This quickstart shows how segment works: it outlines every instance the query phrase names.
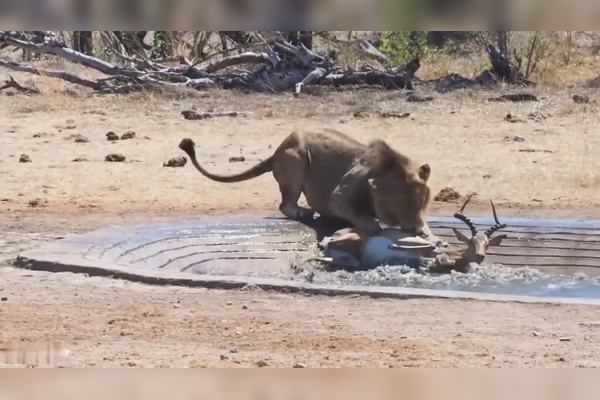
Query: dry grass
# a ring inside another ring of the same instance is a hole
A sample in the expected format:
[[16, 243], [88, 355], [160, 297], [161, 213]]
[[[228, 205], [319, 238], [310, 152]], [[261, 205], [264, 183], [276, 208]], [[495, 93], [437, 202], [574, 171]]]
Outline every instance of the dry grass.
[[[127, 96], [99, 96], [48, 78], [14, 74], [18, 81], [30, 79], [44, 91], [42, 96], [0, 95], [1, 121], [0, 172], [3, 182], [1, 209], [7, 211], [30, 209], [28, 201], [36, 198], [48, 201], [46, 211], [74, 210], [90, 208], [117, 212], [170, 208], [184, 211], [196, 209], [236, 210], [240, 208], [275, 211], [279, 196], [274, 180], [267, 176], [235, 185], [223, 185], [203, 179], [192, 168], [176, 169], [162, 168], [162, 163], [172, 157], [181, 155], [176, 146], [181, 138], [191, 136], [199, 145], [200, 156], [214, 171], [238, 171], [267, 156], [291, 130], [329, 127], [341, 130], [364, 142], [377, 138], [385, 139], [400, 151], [418, 160], [429, 162], [433, 168], [432, 185], [435, 191], [450, 185], [462, 193], [477, 191], [481, 201], [492, 198], [502, 207], [593, 210], [600, 205], [597, 195], [600, 184], [600, 138], [596, 133], [600, 109], [597, 104], [576, 105], [571, 98], [573, 93], [586, 94], [596, 101], [596, 92], [586, 89], [534, 89], [542, 101], [522, 104], [489, 102], [485, 99], [498, 93], [487, 91], [466, 91], [438, 96], [432, 103], [407, 103], [402, 92], [373, 90], [336, 92], [323, 89], [319, 95], [255, 94], [216, 90], [197, 93], [140, 93]], [[254, 112], [250, 117], [207, 121], [184, 121], [180, 114], [183, 109], [237, 110]], [[110, 130], [120, 133], [130, 130], [136, 131], [140, 139], [109, 144], [103, 136]], [[109, 152], [119, 152], [138, 162], [115, 164], [102, 162]], [[378, 111], [410, 112], [410, 117], [402, 119], [382, 119], [376, 115]], [[78, 144], [64, 139], [77, 132], [91, 139], [89, 144]], [[34, 162], [22, 165], [16, 161], [21, 153], [28, 153]], [[233, 155], [244, 155], [247, 162], [231, 164], [227, 159]], [[503, 120], [508, 112], [526, 121], [510, 123]], [[530, 112], [549, 117], [538, 122], [528, 119]], [[358, 110], [372, 113], [370, 117], [356, 118], [352, 115]], [[516, 135], [525, 137], [525, 143], [504, 141]], [[86, 157], [90, 162], [70, 163], [75, 157]], [[529, 150], [548, 150], [552, 153], [518, 151]], [[35, 133], [46, 133], [42, 138], [32, 138]]]

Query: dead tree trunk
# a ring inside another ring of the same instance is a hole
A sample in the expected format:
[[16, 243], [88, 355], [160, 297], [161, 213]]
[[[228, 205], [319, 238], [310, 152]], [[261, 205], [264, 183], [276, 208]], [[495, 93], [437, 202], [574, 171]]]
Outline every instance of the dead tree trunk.
[[313, 41], [313, 31], [286, 31], [285, 36], [287, 41], [296, 46], [303, 45], [308, 49], [312, 49]]
[[524, 77], [520, 70], [520, 66], [514, 62], [510, 54], [509, 35], [509, 31], [499, 31], [495, 33], [495, 41], [490, 39], [489, 35], [482, 33], [479, 34], [478, 41], [486, 51], [492, 65], [491, 71], [498, 80], [512, 84], [528, 85], [533, 83]]
[[497, 49], [492, 45], [488, 45], [487, 51], [492, 65], [492, 71], [497, 78], [502, 81], [513, 84], [524, 84], [528, 82], [520, 71], [518, 67], [512, 60], [510, 56]]
[[93, 55], [93, 50], [92, 31], [73, 31], [72, 48], [77, 51], [89, 55]]

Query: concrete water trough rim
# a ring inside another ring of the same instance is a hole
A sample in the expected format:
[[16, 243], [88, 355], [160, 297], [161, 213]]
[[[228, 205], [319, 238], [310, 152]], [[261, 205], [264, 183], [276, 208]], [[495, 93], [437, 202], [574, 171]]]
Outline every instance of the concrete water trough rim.
[[[502, 294], [453, 290], [404, 287], [400, 286], [370, 286], [327, 284], [316, 284], [283, 279], [247, 276], [215, 275], [184, 275], [172, 271], [154, 270], [147, 271], [134, 266], [116, 264], [99, 260], [86, 259], [68, 252], [68, 246], [78, 241], [95, 237], [101, 237], [103, 232], [117, 228], [128, 232], [160, 226], [165, 227], [165, 222], [133, 225], [114, 225], [82, 234], [65, 235], [67, 245], [66, 249], [59, 245], [65, 243], [64, 239], [49, 244], [40, 248], [24, 252], [14, 261], [17, 267], [55, 272], [85, 273], [91, 276], [108, 276], [119, 279], [149, 284], [200, 287], [212, 289], [241, 289], [247, 286], [253, 286], [268, 291], [302, 293], [314, 295], [339, 296], [357, 295], [376, 298], [414, 299], [421, 298], [454, 299], [527, 303], [546, 303], [600, 305], [600, 299], [567, 297], [548, 297], [524, 295]], [[236, 215], [227, 218], [219, 217], [207, 217], [178, 220], [180, 227], [188, 225], [192, 227], [200, 221], [204, 223], [217, 221], [223, 225], [233, 224], [247, 221], [256, 220], [256, 216]], [[262, 220], [286, 220], [278, 217], [263, 217]], [[440, 218], [431, 218], [431, 221], [440, 222]], [[598, 227], [600, 227], [600, 221], [593, 221]], [[588, 229], [592, 224], [585, 224]]]
[[361, 286], [325, 284], [314, 284], [274, 278], [266, 278], [242, 276], [210, 275], [190, 275], [185, 277], [169, 271], [154, 271], [150, 274], [142, 274], [137, 267], [117, 266], [96, 261], [88, 261], [88, 265], [78, 264], [75, 256], [71, 263], [68, 256], [61, 260], [49, 258], [45, 260], [33, 260], [25, 256], [18, 256], [15, 262], [16, 266], [28, 269], [55, 272], [85, 273], [91, 276], [102, 276], [142, 283], [163, 286], [180, 286], [227, 290], [240, 289], [247, 287], [256, 287], [265, 291], [331, 296], [344, 296], [357, 295], [374, 298], [411, 299], [450, 299], [543, 304], [547, 303], [556, 304], [575, 304], [600, 306], [600, 299], [555, 297], [539, 297], [533, 296], [489, 293], [403, 287], [379, 286]]

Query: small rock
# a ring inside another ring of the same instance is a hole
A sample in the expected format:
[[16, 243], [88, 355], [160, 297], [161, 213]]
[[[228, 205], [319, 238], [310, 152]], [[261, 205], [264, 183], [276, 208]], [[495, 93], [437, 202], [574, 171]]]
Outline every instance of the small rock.
[[243, 156], [234, 156], [229, 158], [229, 162], [243, 162], [245, 161], [245, 157]]
[[434, 197], [434, 201], [445, 202], [450, 202], [455, 201], [461, 198], [462, 196], [461, 194], [454, 189], [450, 187], [445, 187]]
[[301, 363], [295, 363], [293, 366], [293, 368], [306, 368], [306, 365]]
[[368, 112], [360, 110], [353, 113], [353, 117], [356, 118], [368, 118], [370, 116]]
[[521, 122], [525, 122], [523, 120], [509, 113], [504, 117], [504, 119], [505, 121], [513, 123]]
[[2, 297], [1, 299], [0, 297], [0, 301], [8, 301], [8, 298], [6, 297]]
[[173, 307], [174, 309], [178, 309], [182, 307], [181, 306], [180, 304], [174, 304]]
[[242, 305], [242, 309], [245, 310], [249, 309], [248, 308], [246, 305]]
[[506, 141], [511, 141], [516, 143], [520, 143], [525, 142], [525, 137], [519, 135], [515, 135], [511, 137], [509, 136], [505, 136], [504, 139]]
[[492, 98], [488, 98], [488, 101], [495, 101], [499, 102], [508, 101], [517, 102], [534, 101], [538, 101], [538, 97], [530, 93], [515, 93], [513, 94], [507, 94]]
[[76, 143], [88, 143], [89, 141], [90, 140], [86, 137], [80, 134], [72, 134], [74, 135], [70, 135], [64, 139], [67, 140], [72, 140]]
[[113, 153], [115, 154], [109, 154], [105, 157], [105, 161], [110, 162], [121, 162], [125, 161], [126, 157], [121, 154]]
[[263, 360], [259, 360], [259, 361], [255, 363], [256, 366], [260, 368], [265, 367], [269, 366], [268, 365], [267, 362]]
[[121, 140], [125, 140], [132, 139], [136, 137], [136, 135], [134, 131], [129, 131], [127, 132], [121, 136]]
[[538, 122], [542, 121], [552, 116], [550, 114], [546, 114], [538, 111], [537, 112], [533, 112], [528, 114], [528, 118], [531, 120]]
[[585, 104], [590, 103], [590, 101], [589, 97], [581, 95], [576, 94], [572, 96], [573, 101], [578, 104]]
[[405, 113], [387, 112], [381, 112], [380, 115], [381, 118], [392, 118], [399, 119], [406, 118], [410, 116], [410, 113], [406, 112]]
[[72, 162], [87, 162], [88, 160], [86, 158], [82, 157], [78, 157], [74, 159], [73, 158]]
[[481, 177], [484, 179], [491, 179], [492, 176], [490, 174], [486, 174]]
[[28, 201], [28, 206], [31, 207], [38, 207], [40, 205], [40, 201], [36, 199], [34, 200], [32, 200]]
[[115, 141], [119, 140], [119, 136], [115, 133], [111, 131], [109, 131], [106, 135], [107, 140], [110, 141]]
[[169, 160], [163, 163], [163, 167], [169, 167], [178, 168], [186, 166], [187, 160], [185, 157], [181, 156], [182, 157], [176, 157]]
[[532, 334], [532, 336], [537, 337], [541, 336], [540, 335], [537, 331], [533, 331]]
[[563, 337], [559, 338], [559, 341], [564, 342], [572, 341], [571, 340], [571, 338], [567, 337]]
[[563, 357], [560, 357], [556, 360], [560, 362], [564, 362], [567, 360]]
[[234, 354], [238, 353], [238, 349], [236, 348], [232, 348], [232, 349], [228, 351], [233, 354]]
[[221, 354], [223, 355], [220, 355], [220, 360], [225, 361], [223, 360], [228, 360], [229, 358], [225, 355]]
[[406, 101], [409, 102], [429, 102], [435, 99], [431, 96], [427, 96], [419, 94], [414, 93], [407, 95]]
[[22, 163], [28, 163], [32, 162], [30, 156], [26, 154], [21, 154], [19, 158], [19, 162]]
[[229, 306], [233, 304], [231, 301], [227, 301], [226, 305], [227, 304]]

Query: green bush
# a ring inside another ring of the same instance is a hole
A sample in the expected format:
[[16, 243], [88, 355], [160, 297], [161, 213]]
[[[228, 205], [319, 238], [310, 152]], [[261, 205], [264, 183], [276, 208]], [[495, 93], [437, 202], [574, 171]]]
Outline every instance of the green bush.
[[427, 54], [428, 50], [427, 32], [421, 31], [397, 31], [385, 38], [383, 38], [379, 50], [390, 58], [395, 66], [401, 66], [406, 64], [411, 60], [415, 58], [422, 58]]

